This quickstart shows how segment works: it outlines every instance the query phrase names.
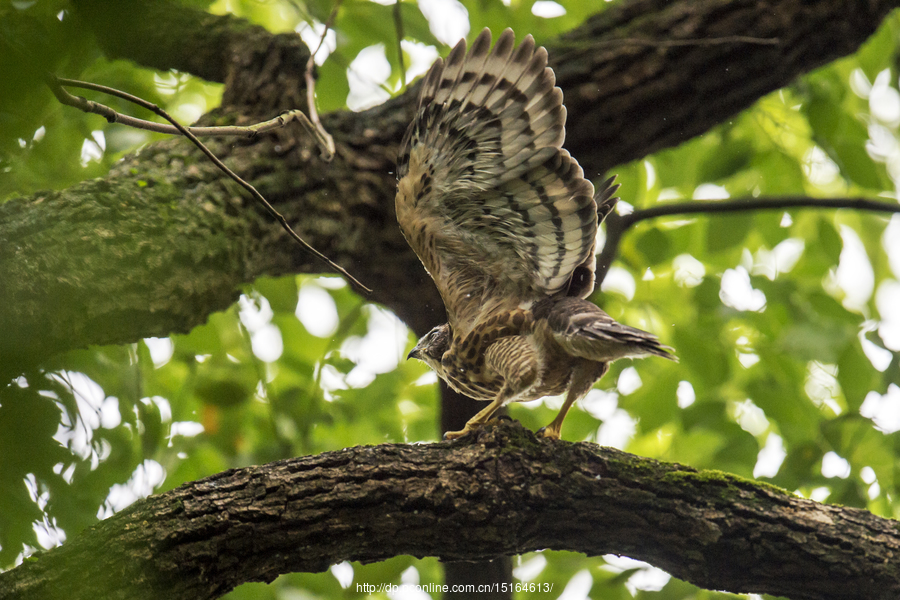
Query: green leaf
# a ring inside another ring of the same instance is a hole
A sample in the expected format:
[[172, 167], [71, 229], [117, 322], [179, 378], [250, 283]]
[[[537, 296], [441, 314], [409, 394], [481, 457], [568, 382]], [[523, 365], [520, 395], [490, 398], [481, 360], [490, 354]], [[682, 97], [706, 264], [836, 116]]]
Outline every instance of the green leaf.
[[832, 98], [823, 96], [819, 96], [814, 98], [805, 105], [805, 110], [808, 121], [815, 135], [823, 139], [830, 140], [834, 138], [840, 128], [842, 120], [845, 116], [839, 104], [834, 102]]
[[839, 261], [841, 252], [843, 248], [843, 241], [833, 225], [822, 219], [818, 225], [818, 237], [816, 246], [822, 249], [833, 264], [837, 265]]
[[837, 378], [843, 391], [850, 410], [854, 412], [858, 411], [869, 391], [877, 388], [879, 378], [873, 368], [871, 363], [865, 355], [858, 341], [854, 339], [851, 343], [847, 344], [840, 354], [837, 362], [838, 370]]
[[710, 389], [725, 382], [730, 377], [730, 369], [729, 358], [726, 350], [717, 339], [699, 335], [693, 330], [679, 329], [674, 334], [674, 344], [678, 351], [681, 363], [697, 376], [698, 380], [704, 382]]
[[781, 194], [787, 195], [792, 194], [804, 195], [805, 191], [805, 183], [806, 179], [799, 161], [797, 157], [791, 156], [779, 150], [774, 150], [761, 154], [757, 154], [752, 161], [754, 166], [759, 172], [765, 183], [765, 192], [772, 195]]
[[752, 227], [753, 221], [752, 216], [744, 213], [722, 215], [710, 215], [707, 233], [707, 247], [710, 252], [719, 252], [742, 245]]
[[196, 394], [200, 400], [210, 405], [222, 407], [235, 406], [247, 401], [251, 398], [251, 394], [252, 388], [248, 389], [243, 382], [238, 379], [223, 379], [208, 377], [204, 377], [197, 382], [196, 387]]
[[753, 158], [753, 145], [751, 141], [746, 139], [736, 139], [712, 149], [704, 158], [700, 164], [698, 176], [699, 180], [712, 182], [721, 180], [731, 176], [749, 166]]
[[867, 134], [863, 136], [847, 136], [839, 140], [835, 140], [830, 149], [834, 153], [832, 157], [839, 166], [842, 172], [855, 183], [863, 187], [874, 189], [882, 189], [884, 178], [880, 169], [865, 151], [865, 143], [868, 138]]
[[266, 277], [255, 280], [252, 287], [268, 301], [273, 311], [280, 312], [293, 313], [296, 308], [298, 300], [298, 289], [296, 279], [285, 277], [276, 278]]
[[883, 22], [874, 35], [870, 36], [856, 54], [856, 59], [870, 80], [874, 80], [878, 73], [887, 68], [896, 69], [896, 59], [897, 55], [896, 42], [898, 35], [898, 24], [896, 19], [888, 18]]
[[645, 258], [648, 266], [656, 265], [671, 259], [670, 245], [667, 234], [663, 233], [659, 228], [654, 227], [648, 229], [639, 236], [636, 242], [636, 247]]

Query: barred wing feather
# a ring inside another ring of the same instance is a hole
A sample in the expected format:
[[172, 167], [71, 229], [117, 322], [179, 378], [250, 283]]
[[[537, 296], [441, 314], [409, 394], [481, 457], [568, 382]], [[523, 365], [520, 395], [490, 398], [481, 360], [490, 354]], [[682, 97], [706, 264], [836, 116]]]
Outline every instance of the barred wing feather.
[[452, 328], [467, 331], [485, 314], [533, 303], [549, 296], [568, 293], [576, 269], [579, 280], [573, 293], [585, 297], [593, 288], [593, 248], [599, 221], [593, 185], [584, 178], [581, 166], [562, 148], [566, 111], [544, 48], [537, 48], [529, 35], [515, 48], [513, 31], [506, 29], [491, 50], [491, 32], [485, 28], [466, 53], [465, 41], [460, 42], [444, 61], [438, 60], [426, 76], [421, 91], [417, 114], [402, 143], [398, 167], [397, 216], [404, 234], [437, 284], [446, 305]]

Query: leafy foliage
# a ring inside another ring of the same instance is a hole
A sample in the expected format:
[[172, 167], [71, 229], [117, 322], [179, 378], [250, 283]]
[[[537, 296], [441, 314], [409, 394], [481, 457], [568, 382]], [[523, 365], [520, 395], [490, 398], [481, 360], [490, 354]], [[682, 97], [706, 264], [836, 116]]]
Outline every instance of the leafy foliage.
[[[850, 211], [791, 210], [672, 218], [641, 222], [625, 235], [609, 277], [593, 299], [617, 320], [654, 332], [678, 350], [680, 364], [657, 360], [617, 364], [566, 423], [565, 438], [616, 445], [646, 456], [763, 479], [801, 494], [897, 518], [900, 391], [898, 356], [900, 219]], [[420, 363], [402, 361], [413, 337], [395, 317], [357, 297], [339, 279], [302, 276], [260, 280], [247, 287], [240, 303], [187, 335], [69, 353], [22, 377], [0, 393], [0, 564], [8, 565], [41, 547], [49, 547], [140, 497], [230, 468], [355, 445], [436, 440], [438, 410], [434, 379]], [[639, 209], [691, 199], [786, 195], [896, 197], [900, 105], [895, 60], [900, 21], [894, 16], [856, 55], [818, 70], [701, 137], [618, 169], [623, 204]], [[0, 102], [0, 116], [9, 126], [0, 137], [0, 197], [59, 187], [103, 174], [119, 155], [158, 137], [122, 128], [53, 104], [48, 91], [29, 79], [18, 98], [35, 98], [30, 104]], [[727, 595], [699, 590], [639, 563], [547, 551], [517, 558], [517, 580], [551, 584], [557, 596], [567, 586], [605, 598], [723, 598]], [[319, 110], [346, 109], [356, 58], [367, 48], [382, 48], [388, 74], [371, 87], [395, 94], [403, 89], [392, 7], [363, 0], [345, 0], [336, 14], [334, 49], [319, 70]], [[46, 59], [70, 75], [124, 89], [155, 102], [189, 121], [217, 104], [221, 88], [178, 73], [159, 73], [104, 59], [90, 41], [78, 39]], [[437, 560], [399, 557], [376, 565], [337, 565], [330, 574], [284, 576], [270, 586], [246, 585], [231, 593], [231, 598], [364, 597], [356, 583], [429, 583], [443, 579]], [[566, 15], [549, 19], [532, 14], [533, 2], [467, 2], [472, 31], [486, 26], [533, 33], [539, 42], [578, 25], [594, 7], [590, 3], [566, 2]], [[278, 32], [327, 22], [332, 1], [262, 3], [246, 0], [212, 4], [210, 11], [229, 10]], [[406, 39], [447, 53], [417, 5], [404, 1], [399, 8]], [[25, 3], [4, 10], [51, 28], [66, 2]], [[549, 399], [512, 408], [512, 415], [535, 430], [551, 420], [559, 401]], [[0, 40], [9, 46], [11, 33], [0, 25]], [[124, 113], [132, 108], [102, 99]], [[414, 62], [405, 45], [405, 67]]]

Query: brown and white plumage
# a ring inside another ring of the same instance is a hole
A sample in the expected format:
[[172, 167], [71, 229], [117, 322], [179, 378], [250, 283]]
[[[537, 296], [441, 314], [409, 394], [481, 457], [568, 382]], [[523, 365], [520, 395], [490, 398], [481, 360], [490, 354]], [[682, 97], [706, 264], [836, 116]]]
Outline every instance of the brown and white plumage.
[[[403, 139], [398, 164], [397, 216], [402, 232], [433, 278], [444, 301], [450, 321], [424, 337], [411, 355], [425, 360], [455, 389], [477, 399], [492, 400], [492, 404], [469, 423], [464, 432], [481, 423], [502, 404], [560, 393], [583, 395], [615, 358], [653, 354], [671, 357], [652, 335], [618, 324], [586, 299], [594, 287], [594, 246], [598, 224], [615, 206], [613, 179], [606, 181], [595, 199], [594, 189], [575, 160], [562, 148], [566, 111], [544, 48], [537, 48], [529, 35], [515, 48], [513, 31], [506, 29], [491, 51], [491, 31], [484, 29], [467, 54], [465, 41], [460, 42], [443, 62], [439, 58], [423, 80], [416, 117]], [[548, 435], [559, 436], [558, 426], [550, 426]]]
[[396, 205], [401, 229], [437, 283], [455, 329], [470, 330], [487, 302], [497, 309], [514, 308], [523, 301], [533, 301], [565, 290], [575, 267], [593, 259], [593, 247], [598, 225], [593, 185], [584, 178], [580, 167], [562, 147], [566, 111], [552, 71], [547, 66], [547, 53], [528, 36], [515, 50], [512, 30], [505, 30], [490, 53], [490, 33], [487, 29], [478, 36], [467, 55], [464, 41], [456, 46], [444, 62], [438, 60], [423, 81], [417, 116], [404, 138], [398, 166], [399, 186]]

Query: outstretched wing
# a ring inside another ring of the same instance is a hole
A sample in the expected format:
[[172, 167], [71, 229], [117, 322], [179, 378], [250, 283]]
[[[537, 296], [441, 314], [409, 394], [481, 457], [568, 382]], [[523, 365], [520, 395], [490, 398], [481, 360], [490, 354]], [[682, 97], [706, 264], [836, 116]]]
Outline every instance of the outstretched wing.
[[[592, 245], [591, 250], [583, 263], [575, 268], [570, 279], [567, 296], [585, 299], [594, 291], [595, 281], [596, 259], [594, 255], [594, 246]], [[603, 183], [597, 191], [594, 198], [597, 209], [598, 225], [603, 222], [616, 205], [620, 198], [613, 196], [620, 186], [613, 183], [617, 176], [612, 176]]]
[[[507, 28], [490, 51], [491, 33], [486, 28], [475, 40], [468, 54], [462, 40], [444, 61], [438, 60], [424, 79], [416, 117], [403, 140], [398, 165], [397, 215], [402, 231], [434, 279], [446, 305], [452, 328], [464, 334], [477, 319], [487, 314], [532, 303], [548, 296], [567, 293], [575, 269], [587, 269], [593, 282], [593, 247], [598, 225], [594, 189], [575, 160], [561, 147], [564, 137], [565, 109], [544, 49], [537, 48], [529, 35], [514, 49], [514, 33]], [[578, 295], [587, 287], [580, 276]]]

